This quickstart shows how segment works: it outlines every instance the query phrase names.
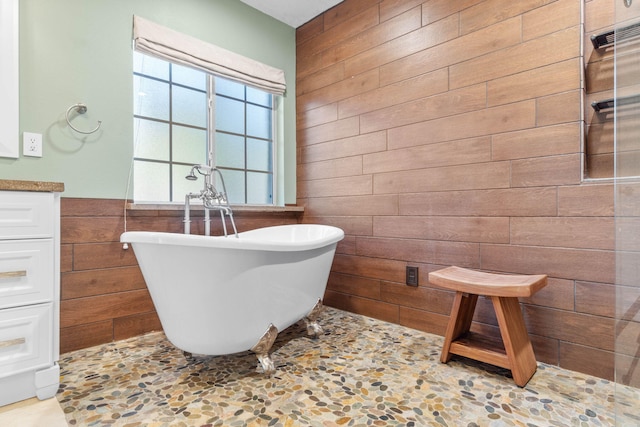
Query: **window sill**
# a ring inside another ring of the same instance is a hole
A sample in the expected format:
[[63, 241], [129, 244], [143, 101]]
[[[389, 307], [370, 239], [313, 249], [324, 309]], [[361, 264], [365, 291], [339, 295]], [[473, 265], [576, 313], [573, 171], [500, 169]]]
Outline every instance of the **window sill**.
[[[291, 205], [281, 206], [242, 205], [232, 205], [231, 207], [235, 216], [238, 213], [277, 213], [300, 214], [304, 213], [304, 206]], [[180, 203], [127, 203], [127, 210], [132, 211], [184, 211], [184, 204]], [[202, 204], [190, 204], [190, 211], [193, 212], [204, 211]]]

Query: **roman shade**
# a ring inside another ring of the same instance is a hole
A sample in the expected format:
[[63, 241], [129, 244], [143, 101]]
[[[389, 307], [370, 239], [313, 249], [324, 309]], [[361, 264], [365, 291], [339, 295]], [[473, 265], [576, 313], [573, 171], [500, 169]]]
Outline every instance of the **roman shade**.
[[160, 25], [135, 15], [133, 21], [133, 34], [134, 48], [138, 51], [156, 56], [171, 62], [193, 67], [207, 72], [252, 86], [277, 95], [282, 95], [286, 88], [284, 71], [243, 56], [220, 47]]

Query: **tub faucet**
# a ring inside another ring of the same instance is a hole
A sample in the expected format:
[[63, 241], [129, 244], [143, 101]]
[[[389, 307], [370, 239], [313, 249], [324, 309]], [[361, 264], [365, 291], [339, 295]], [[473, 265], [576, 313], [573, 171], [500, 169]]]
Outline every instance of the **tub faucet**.
[[[185, 227], [184, 234], [190, 234], [190, 199], [198, 199], [202, 200], [205, 211], [205, 235], [210, 235], [210, 225], [209, 210], [216, 210], [220, 212], [225, 238], [228, 234], [224, 214], [229, 216], [236, 237], [238, 237], [237, 231], [233, 217], [233, 213], [227, 197], [226, 188], [222, 174], [217, 168], [206, 165], [198, 164], [192, 167], [190, 172], [185, 178], [188, 180], [194, 181], [198, 179], [195, 173], [196, 171], [200, 174], [204, 176], [204, 185], [202, 190], [198, 193], [187, 193], [185, 197], [185, 216], [184, 221]], [[214, 172], [218, 174], [223, 190], [219, 191], [214, 187], [212, 177]]]

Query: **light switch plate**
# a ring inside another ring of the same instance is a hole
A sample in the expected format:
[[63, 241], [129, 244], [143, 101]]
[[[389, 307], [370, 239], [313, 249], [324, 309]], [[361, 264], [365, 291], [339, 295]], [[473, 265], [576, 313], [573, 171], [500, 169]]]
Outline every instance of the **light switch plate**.
[[42, 157], [42, 135], [35, 133], [23, 132], [23, 156]]

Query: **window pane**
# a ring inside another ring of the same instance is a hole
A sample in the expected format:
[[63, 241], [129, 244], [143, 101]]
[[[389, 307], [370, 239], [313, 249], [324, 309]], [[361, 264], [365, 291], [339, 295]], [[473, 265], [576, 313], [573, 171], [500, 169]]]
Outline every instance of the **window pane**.
[[219, 130], [235, 133], [244, 134], [244, 103], [239, 101], [232, 100], [220, 96], [216, 96], [216, 106], [215, 110], [216, 122], [216, 129]]
[[173, 152], [173, 161], [177, 162], [195, 164], [206, 164], [207, 160], [206, 143], [207, 145], [207, 134], [206, 130], [196, 129], [177, 125], [173, 125], [173, 142], [172, 146]]
[[169, 200], [169, 165], [140, 161], [134, 161], [134, 201], [156, 202]]
[[[204, 177], [196, 172], [198, 180], [194, 181], [187, 180], [185, 177], [190, 173], [191, 167], [182, 165], [174, 165], [172, 169], [173, 175], [173, 201], [184, 202], [186, 194], [191, 193], [199, 193], [203, 187]], [[194, 199], [191, 203], [197, 203]]]
[[206, 74], [203, 72], [190, 67], [173, 64], [172, 69], [172, 82], [198, 89], [202, 90], [206, 90]]
[[273, 199], [272, 190], [272, 175], [270, 174], [247, 172], [247, 204], [271, 204]]
[[165, 120], [169, 120], [169, 84], [143, 77], [134, 76], [134, 114], [136, 115]]
[[245, 160], [244, 137], [232, 135], [216, 132], [215, 162], [216, 166], [245, 169]]
[[[227, 192], [229, 203], [234, 204], [245, 204], [245, 196], [244, 191], [245, 186], [244, 177], [244, 172], [240, 171], [228, 170], [220, 169], [223, 176]], [[223, 187], [220, 184], [219, 187]]]
[[263, 107], [260, 107], [247, 104], [247, 135], [257, 137], [271, 139], [270, 129], [271, 131], [271, 110]]
[[139, 158], [169, 161], [169, 128], [168, 124], [142, 119], [134, 118], [134, 157]]
[[173, 121], [200, 127], [206, 128], [207, 124], [207, 104], [206, 93], [194, 90], [173, 86], [173, 92], [172, 97], [173, 105]]
[[215, 77], [215, 90], [216, 94], [220, 94], [239, 99], [244, 101], [244, 85], [224, 78]]
[[[197, 193], [202, 189], [203, 177], [194, 182], [184, 179], [193, 164], [207, 163], [210, 132], [215, 132], [215, 147], [211, 148], [217, 166], [222, 167], [231, 204], [273, 204], [273, 114], [274, 96], [268, 93], [224, 78], [212, 76], [199, 70], [134, 52], [134, 157], [134, 200], [150, 202], [173, 201], [182, 203], [187, 193]], [[208, 110], [210, 96], [216, 96], [213, 111]], [[214, 82], [215, 94], [208, 94], [211, 78]]]
[[169, 63], [163, 60], [134, 51], [133, 64], [134, 73], [135, 72], [158, 78], [165, 80], [169, 80]]
[[271, 171], [272, 159], [271, 148], [272, 144], [268, 141], [247, 138], [247, 169], [266, 171]]
[[247, 93], [246, 91], [247, 102], [258, 104], [270, 108], [272, 104], [272, 95], [264, 91], [247, 86]]

